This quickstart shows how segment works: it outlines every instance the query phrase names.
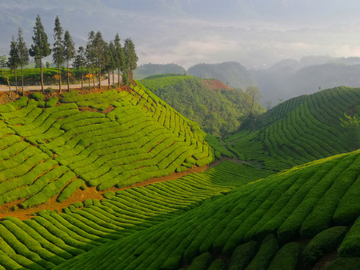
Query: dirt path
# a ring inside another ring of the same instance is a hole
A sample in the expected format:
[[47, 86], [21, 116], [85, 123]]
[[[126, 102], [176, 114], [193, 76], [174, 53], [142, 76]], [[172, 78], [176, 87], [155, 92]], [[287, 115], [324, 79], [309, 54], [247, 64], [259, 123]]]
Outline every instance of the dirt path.
[[[41, 86], [35, 85], [37, 86], [24, 86], [24, 91], [36, 91], [41, 90]], [[9, 87], [5, 85], [0, 85], [0, 92], [9, 92]], [[59, 90], [58, 85], [44, 85], [44, 89], [50, 87], [58, 91]], [[70, 87], [70, 89], [79, 88], [81, 88], [81, 84], [71, 84]], [[108, 84], [108, 79], [101, 81], [101, 85], [103, 86], [107, 86]], [[62, 84], [62, 90], [66, 91], [68, 89], [67, 84]], [[85, 87], [89, 85], [88, 82], [89, 81], [84, 81], [83, 87], [84, 86]], [[11, 86], [11, 91], [15, 91], [16, 89], [16, 87], [15, 86]], [[114, 83], [117, 83], [118, 81], [117, 75], [116, 77], [114, 81]], [[98, 82], [99, 81], [95, 82], [95, 86], [98, 87]], [[18, 86], [18, 91], [21, 91], [21, 86]], [[112, 84], [112, 77], [111, 80], [110, 84]], [[92, 87], [92, 83], [91, 81], [91, 85]]]
[[26, 199], [17, 200], [0, 206], [0, 220], [7, 216], [11, 216], [16, 217], [22, 220], [31, 219], [34, 215], [32, 214], [42, 210], [51, 210], [60, 211], [64, 208], [69, 206], [76, 202], [81, 202], [87, 199], [96, 199], [100, 200], [103, 198], [103, 194], [110, 191], [116, 191], [128, 189], [135, 187], [144, 186], [160, 182], [164, 182], [174, 180], [182, 177], [188, 174], [195, 173], [205, 172], [209, 167], [206, 165], [201, 167], [195, 167], [187, 170], [187, 171], [179, 173], [173, 173], [167, 176], [162, 177], [158, 178], [154, 178], [138, 183], [132, 185], [127, 187], [119, 188], [114, 187], [106, 191], [101, 192], [96, 190], [96, 187], [89, 187], [84, 190], [79, 189], [68, 199], [62, 203], [58, 203], [56, 200], [57, 196], [50, 198], [47, 203], [34, 207], [27, 209], [17, 209], [16, 211], [12, 211], [12, 207], [19, 204]]

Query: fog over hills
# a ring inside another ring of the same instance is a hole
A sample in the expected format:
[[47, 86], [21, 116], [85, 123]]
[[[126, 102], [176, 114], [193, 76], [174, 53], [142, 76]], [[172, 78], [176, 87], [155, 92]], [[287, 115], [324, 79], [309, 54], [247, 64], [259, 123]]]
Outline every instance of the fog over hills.
[[0, 29], [2, 36], [0, 43], [0, 54], [8, 54], [11, 36], [16, 34], [19, 26], [23, 29], [27, 45], [31, 44], [32, 29], [35, 21], [36, 15], [40, 14], [51, 44], [55, 18], [58, 14], [63, 28], [69, 30], [78, 46], [86, 44], [88, 32], [100, 30], [107, 40], [113, 39], [117, 31], [123, 41], [130, 36], [135, 43], [139, 58], [139, 64], [150, 63], [176, 63], [186, 68], [199, 63], [220, 63], [228, 61], [235, 61], [247, 68], [267, 68], [279, 61], [290, 58], [298, 60], [302, 57], [310, 55], [329, 55], [335, 57], [360, 56], [360, 44], [358, 36], [360, 29], [360, 19], [356, 13], [360, 6], [359, 2], [351, 0], [341, 2], [334, 0], [329, 1], [271, 0], [267, 1], [253, 0], [228, 0], [224, 1], [208, 0], [136, 0], [129, 1], [101, 0], [50, 1], [44, 0], [26, 1], [22, 0], [0, 1]]

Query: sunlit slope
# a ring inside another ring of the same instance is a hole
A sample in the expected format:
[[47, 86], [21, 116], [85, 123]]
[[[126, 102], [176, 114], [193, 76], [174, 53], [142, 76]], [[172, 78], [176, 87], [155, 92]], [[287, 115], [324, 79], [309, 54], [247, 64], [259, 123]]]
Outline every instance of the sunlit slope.
[[341, 126], [340, 117], [344, 118], [344, 113], [352, 116], [355, 111], [355, 107], [360, 104], [360, 89], [354, 88], [339, 87], [337, 88], [321, 91], [311, 95], [294, 98], [275, 107], [259, 118], [260, 129], [232, 143], [232, 146], [249, 160], [253, 159], [264, 162], [266, 168], [280, 171], [280, 170], [318, 159], [341, 153], [352, 151], [358, 148], [355, 142], [355, 139], [350, 137], [348, 131]]
[[[340, 155], [306, 164], [236, 189], [226, 195], [206, 203], [184, 214], [146, 230], [105, 245], [58, 266], [57, 269], [178, 269], [190, 262], [197, 256], [205, 253], [234, 255], [233, 251], [240, 245], [254, 241], [261, 243], [258, 255], [249, 255], [245, 264], [246, 269], [266, 269], [271, 264], [273, 269], [296, 269], [294, 268], [278, 268], [285, 258], [298, 261], [300, 249], [289, 242], [300, 237], [312, 240], [303, 252], [303, 265], [312, 265], [322, 254], [336, 250], [341, 242], [338, 255], [343, 257], [360, 255], [360, 220], [356, 221], [350, 231], [345, 227], [333, 227], [340, 225], [349, 225], [360, 216], [359, 192], [360, 178], [360, 150], [348, 154]], [[275, 262], [271, 262], [279, 247], [280, 250]]]
[[205, 133], [198, 128], [197, 124], [188, 120], [156, 97], [146, 90], [136, 86], [130, 93], [126, 91], [118, 92], [114, 90], [94, 94], [80, 95], [75, 91], [65, 93], [56, 107], [56, 98], [48, 101], [37, 101], [23, 97], [18, 101], [0, 106], [0, 205], [19, 199], [28, 199], [20, 204], [24, 208], [43, 203], [51, 197], [60, 195], [57, 200], [62, 202], [74, 193], [79, 187], [96, 186], [98, 190], [104, 191], [114, 186], [123, 187], [152, 178], [168, 175], [176, 171], [184, 171], [189, 167], [200, 166], [210, 163], [214, 156], [213, 151], [204, 140]]
[[0, 265], [8, 269], [17, 269], [23, 267], [33, 269], [51, 269], [69, 259], [114, 240], [120, 239], [151, 227], [183, 214], [190, 210], [199, 206], [205, 200], [228, 193], [235, 187], [239, 187], [271, 173], [248, 166], [235, 164], [231, 162], [225, 162], [203, 173], [195, 174], [190, 174], [179, 179], [161, 183], [157, 183], [142, 187], [133, 188], [116, 192], [108, 192], [101, 201], [88, 199], [82, 203], [76, 203], [65, 209], [59, 214], [54, 211], [40, 211], [37, 216], [29, 220], [22, 221], [13, 217], [6, 217], [0, 223]]

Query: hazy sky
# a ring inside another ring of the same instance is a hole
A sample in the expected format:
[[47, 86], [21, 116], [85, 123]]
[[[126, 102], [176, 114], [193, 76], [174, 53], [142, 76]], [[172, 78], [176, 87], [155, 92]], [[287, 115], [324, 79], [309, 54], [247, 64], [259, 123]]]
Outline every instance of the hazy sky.
[[11, 36], [16, 35], [18, 26], [23, 28], [28, 46], [32, 43], [31, 36], [36, 14], [40, 14], [51, 44], [53, 32], [55, 16], [59, 15], [63, 27], [70, 30], [77, 45], [85, 45], [89, 30], [101, 31], [107, 40], [113, 39], [117, 31], [123, 40], [130, 37], [134, 40], [140, 63], [176, 63], [187, 68], [197, 63], [215, 63], [227, 61], [236, 61], [248, 68], [272, 66], [275, 62], [288, 58], [299, 59], [303, 56], [314, 55], [330, 55], [336, 57], [360, 56], [360, 1], [318, 0], [229, 0], [225, 1], [211, 0], [86, 0], [36, 0], [32, 1], [22, 0], [0, 0], [0, 30], [3, 34], [0, 41], [0, 54], [8, 54]]

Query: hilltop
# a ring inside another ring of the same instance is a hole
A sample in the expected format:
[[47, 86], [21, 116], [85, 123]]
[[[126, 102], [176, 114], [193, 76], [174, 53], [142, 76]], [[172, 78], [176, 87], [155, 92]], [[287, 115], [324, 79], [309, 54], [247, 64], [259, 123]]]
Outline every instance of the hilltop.
[[[203, 79], [187, 75], [188, 76], [173, 74], [164, 74], [151, 76], [139, 81], [146, 87], [182, 114], [188, 118], [199, 123], [200, 127], [206, 132], [216, 136], [225, 136], [236, 131], [240, 126], [242, 121], [240, 116], [248, 115], [251, 103], [251, 99], [244, 91], [240, 90], [230, 91], [231, 89], [218, 79]], [[255, 103], [254, 114], [260, 114], [266, 110], [260, 104]]]

